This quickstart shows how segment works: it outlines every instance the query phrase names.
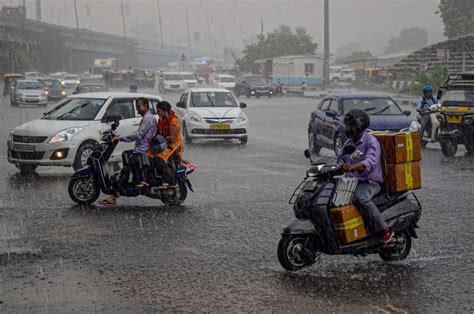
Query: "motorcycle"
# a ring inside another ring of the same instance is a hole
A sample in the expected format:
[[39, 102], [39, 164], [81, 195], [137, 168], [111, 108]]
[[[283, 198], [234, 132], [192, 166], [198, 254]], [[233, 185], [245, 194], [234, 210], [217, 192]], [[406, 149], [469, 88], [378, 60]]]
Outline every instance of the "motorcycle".
[[106, 131], [102, 134], [102, 142], [96, 145], [87, 162], [87, 166], [77, 171], [73, 174], [68, 186], [68, 191], [70, 196], [73, 201], [79, 204], [91, 204], [97, 200], [101, 191], [105, 194], [110, 195], [118, 195], [129, 197], [135, 197], [141, 195], [160, 200], [165, 204], [174, 205], [178, 205], [184, 202], [187, 196], [187, 190], [194, 192], [188, 177], [196, 168], [194, 164], [187, 162], [183, 164], [178, 163], [177, 170], [177, 186], [163, 189], [159, 187], [164, 181], [158, 173], [157, 176], [159, 184], [151, 185], [145, 188], [137, 187], [136, 183], [132, 182], [123, 182], [120, 170], [109, 176], [108, 171], [107, 163], [119, 141], [112, 142], [112, 138], [118, 135], [116, 131], [121, 116], [112, 114], [107, 117], [109, 123], [112, 122], [110, 130]]
[[[307, 209], [312, 207], [304, 206], [300, 199], [312, 199], [312, 203], [323, 206], [326, 217], [330, 217], [330, 209], [335, 207], [333, 201], [337, 184], [337, 176], [342, 174], [342, 163], [332, 158], [322, 157], [315, 161], [311, 161], [311, 153], [307, 149], [304, 154], [311, 162], [304, 179], [295, 190], [289, 201], [293, 208], [296, 219], [283, 229], [279, 243], [277, 253], [279, 261], [283, 268], [289, 271], [296, 271], [314, 264], [320, 259], [322, 253], [330, 255], [345, 255], [364, 256], [378, 253], [384, 261], [397, 261], [405, 259], [409, 255], [413, 238], [417, 238], [416, 229], [422, 210], [421, 205], [413, 192], [409, 191], [398, 193], [388, 193], [383, 191], [374, 198], [374, 202], [381, 212], [384, 219], [395, 235], [390, 242], [385, 244], [380, 244], [377, 237], [366, 236], [347, 244], [343, 240], [338, 233], [334, 232], [335, 243], [328, 243], [328, 233], [337, 230], [337, 223], [328, 219], [329, 224], [328, 228], [321, 228], [325, 223], [311, 218], [316, 216]], [[347, 146], [342, 150], [342, 155], [352, 154], [355, 150], [355, 146]]]
[[[430, 120], [425, 130], [424, 134], [420, 134], [421, 138], [421, 147], [424, 148], [426, 147], [428, 143], [435, 143], [439, 141], [440, 125], [439, 121], [436, 117], [440, 110], [437, 104], [432, 106], [431, 106], [429, 110], [430, 114]], [[418, 113], [416, 120], [418, 124], [418, 130], [420, 130], [422, 121], [421, 122], [421, 117]]]

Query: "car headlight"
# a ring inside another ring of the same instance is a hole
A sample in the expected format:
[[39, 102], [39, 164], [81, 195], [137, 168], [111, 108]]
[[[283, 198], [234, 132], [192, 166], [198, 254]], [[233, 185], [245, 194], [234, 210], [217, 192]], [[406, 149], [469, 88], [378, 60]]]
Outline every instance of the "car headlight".
[[43, 95], [46, 96], [50, 95], [49, 94], [49, 91], [44, 91]]
[[68, 94], [64, 91], [62, 91], [61, 94], [62, 96], [66, 96]]
[[54, 143], [71, 140], [76, 134], [84, 130], [84, 128], [79, 127], [75, 127], [73, 128], [69, 128], [61, 131], [57, 133], [50, 139], [48, 143]]
[[9, 141], [13, 141], [14, 130], [13, 130], [9, 133], [8, 140]]
[[420, 123], [419, 123], [416, 121], [412, 121], [410, 125], [409, 130], [411, 132], [419, 132], [419, 131], [421, 127]]
[[191, 112], [189, 117], [190, 121], [196, 122], [200, 122], [202, 121], [200, 117], [197, 113], [193, 112]]
[[237, 122], [243, 122], [247, 120], [247, 118], [244, 112], [243, 111], [241, 112], [240, 113], [237, 119]]
[[62, 86], [63, 85], [66, 85], [66, 82], [65, 81], [61, 81]]

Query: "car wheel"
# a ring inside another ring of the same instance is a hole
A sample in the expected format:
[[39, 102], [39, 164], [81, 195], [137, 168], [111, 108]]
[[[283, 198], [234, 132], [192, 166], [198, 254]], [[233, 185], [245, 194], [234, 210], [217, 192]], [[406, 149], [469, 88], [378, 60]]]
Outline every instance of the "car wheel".
[[190, 144], [192, 143], [192, 139], [188, 136], [186, 124], [184, 123], [183, 122], [182, 133], [183, 139], [185, 143], [186, 144]]
[[37, 165], [25, 164], [15, 164], [15, 166], [21, 171], [19, 172], [26, 173], [30, 173], [34, 171], [38, 166]]
[[308, 133], [308, 147], [311, 153], [318, 155], [321, 149], [321, 146], [318, 145], [315, 134], [314, 133], [312, 130], [309, 130]]
[[79, 148], [76, 154], [75, 160], [73, 165], [73, 169], [76, 171], [83, 168], [87, 166], [87, 161], [92, 152], [94, 148], [94, 144], [90, 143], [83, 143]]
[[240, 139], [240, 144], [242, 145], [246, 145], [248, 140], [248, 137], [246, 136], [241, 138]]
[[342, 148], [344, 144], [343, 140], [340, 135], [336, 135], [335, 139], [334, 140], [334, 151], [336, 155], [337, 155]]

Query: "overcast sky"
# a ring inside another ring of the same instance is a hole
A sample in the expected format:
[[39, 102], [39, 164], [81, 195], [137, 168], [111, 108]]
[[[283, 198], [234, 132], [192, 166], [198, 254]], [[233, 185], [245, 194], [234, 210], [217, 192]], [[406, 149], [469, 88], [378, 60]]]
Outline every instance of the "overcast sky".
[[[220, 51], [226, 44], [241, 48], [243, 40], [250, 38], [260, 31], [260, 19], [264, 20], [264, 31], [267, 32], [282, 24], [305, 27], [320, 45], [322, 51], [323, 27], [323, 0], [160, 0], [165, 42], [185, 45], [187, 41], [186, 10], [188, 14], [193, 46], [209, 47], [207, 36], [209, 31]], [[414, 26], [425, 28], [428, 32], [431, 43], [443, 40], [443, 26], [439, 15], [435, 15], [440, 0], [330, 0], [331, 51], [335, 51], [342, 45], [354, 41], [376, 54], [381, 53], [389, 39], [398, 35], [402, 29]], [[122, 35], [123, 31], [120, 10], [120, 0], [77, 0], [80, 27]], [[126, 11], [126, 22], [128, 28], [138, 24], [147, 24], [154, 23], [158, 30], [158, 19], [157, 0], [123, 0]], [[75, 27], [74, 8], [74, 0], [42, 0], [42, 12], [43, 21]], [[29, 18], [35, 18], [34, 0], [26, 0]], [[200, 32], [201, 42], [194, 42], [193, 32]], [[0, 0], [4, 2], [22, 2], [22, 0]]]

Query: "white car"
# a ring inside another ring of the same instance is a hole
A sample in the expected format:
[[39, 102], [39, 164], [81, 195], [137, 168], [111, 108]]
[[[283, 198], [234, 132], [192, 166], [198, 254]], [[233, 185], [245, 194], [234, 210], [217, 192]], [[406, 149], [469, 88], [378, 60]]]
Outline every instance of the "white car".
[[185, 84], [187, 89], [197, 87], [198, 83], [196, 76], [189, 72], [181, 72], [180, 75], [181, 75], [181, 79], [183, 80]]
[[241, 144], [245, 145], [247, 143], [249, 122], [247, 116], [241, 109], [247, 106], [243, 103], [239, 103], [235, 96], [229, 91], [225, 89], [209, 88], [196, 88], [187, 90], [182, 94], [180, 99], [176, 106], [176, 113], [180, 119], [182, 126], [183, 139], [186, 143], [190, 143], [196, 139], [221, 138], [232, 138], [239, 139]]
[[178, 72], [164, 72], [160, 77], [160, 86], [159, 84], [160, 89], [163, 93], [172, 92], [181, 92], [185, 90], [186, 88], [186, 84], [183, 80], [181, 74]]
[[62, 85], [66, 87], [67, 88], [76, 88], [78, 84], [79, 86], [80, 81], [80, 77], [77, 75], [66, 75], [62, 81], [61, 80]]
[[44, 74], [40, 72], [26, 72], [25, 75], [25, 79], [33, 79], [31, 80], [40, 79], [47, 79], [48, 77]]
[[[121, 118], [117, 132], [122, 135], [126, 135], [136, 130], [142, 118], [137, 112], [134, 103], [137, 98], [142, 97], [149, 99], [152, 112], [156, 115], [156, 104], [162, 99], [158, 96], [135, 93], [117, 93], [105, 92], [103, 93], [89, 93], [70, 96], [62, 101], [40, 119], [25, 123], [13, 129], [9, 135], [7, 144], [8, 150], [8, 161], [13, 164], [22, 171], [32, 171], [39, 166], [71, 166], [76, 170], [84, 167], [95, 144], [99, 142], [103, 131], [110, 129], [110, 125], [105, 121], [108, 114], [120, 114]], [[110, 162], [120, 162], [122, 151], [132, 149], [134, 144], [120, 142], [113, 153]]]
[[215, 77], [214, 82], [217, 88], [224, 88], [233, 91], [235, 88], [236, 83], [236, 79], [234, 76], [226, 74], [217, 74]]
[[335, 84], [339, 83], [340, 82], [348, 82], [355, 81], [356, 78], [354, 70], [351, 68], [344, 67], [340, 66], [331, 66], [330, 69], [329, 77], [331, 82]]

